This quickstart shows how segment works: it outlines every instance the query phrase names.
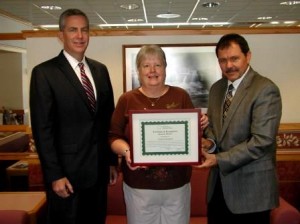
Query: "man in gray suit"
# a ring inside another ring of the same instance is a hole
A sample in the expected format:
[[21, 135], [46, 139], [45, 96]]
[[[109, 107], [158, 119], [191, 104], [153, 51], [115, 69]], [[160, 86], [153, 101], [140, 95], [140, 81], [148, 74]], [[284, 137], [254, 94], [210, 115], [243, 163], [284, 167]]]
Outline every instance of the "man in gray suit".
[[[266, 224], [270, 223], [270, 210], [278, 206], [279, 202], [279, 194], [276, 170], [276, 135], [280, 123], [282, 107], [280, 92], [277, 86], [270, 80], [254, 71], [250, 65], [251, 54], [247, 41], [241, 36], [237, 34], [229, 34], [222, 37], [216, 47], [216, 53], [223, 77], [212, 86], [209, 95], [208, 115], [210, 124], [205, 131], [205, 137], [214, 141], [213, 147], [207, 152], [203, 150], [204, 161], [200, 168], [210, 168], [207, 197], [208, 201], [208, 224], [226, 223], [237, 224]], [[229, 96], [227, 96], [228, 88], [232, 83], [233, 88], [229, 90]]]
[[83, 12], [77, 9], [68, 9], [61, 14], [59, 22], [59, 37], [63, 44], [64, 48], [59, 55], [34, 67], [32, 73], [30, 89], [30, 102], [32, 130], [43, 172], [47, 197], [47, 224], [94, 224], [104, 224], [106, 216], [107, 188], [108, 182], [115, 183], [117, 175], [116, 169], [117, 161], [117, 156], [112, 152], [108, 143], [108, 132], [110, 121], [114, 108], [113, 92], [107, 67], [101, 63], [86, 57], [85, 52], [89, 42], [89, 20]]

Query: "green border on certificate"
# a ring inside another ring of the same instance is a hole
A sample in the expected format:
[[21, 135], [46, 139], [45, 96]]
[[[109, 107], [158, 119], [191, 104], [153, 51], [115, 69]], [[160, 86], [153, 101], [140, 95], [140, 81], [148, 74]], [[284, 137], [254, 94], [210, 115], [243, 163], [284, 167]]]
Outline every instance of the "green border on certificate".
[[141, 122], [142, 149], [142, 153], [144, 156], [151, 155], [184, 155], [189, 154], [189, 146], [188, 135], [189, 137], [188, 128], [188, 121], [164, 121], [162, 122]]

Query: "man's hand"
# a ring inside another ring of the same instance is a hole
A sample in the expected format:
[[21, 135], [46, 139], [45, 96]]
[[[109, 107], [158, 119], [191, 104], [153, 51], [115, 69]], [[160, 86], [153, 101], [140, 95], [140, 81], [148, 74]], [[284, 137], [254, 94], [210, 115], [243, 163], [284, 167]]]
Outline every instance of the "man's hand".
[[217, 166], [217, 162], [216, 155], [214, 154], [210, 154], [205, 151], [202, 150], [202, 154], [204, 158], [203, 157], [203, 161], [201, 165], [197, 166], [199, 168], [209, 168], [215, 166]]
[[52, 190], [59, 196], [63, 198], [66, 198], [70, 196], [73, 192], [73, 188], [71, 184], [67, 178], [65, 177], [63, 178], [62, 178], [52, 182]]
[[201, 139], [201, 143], [202, 151], [208, 152], [206, 151], [208, 151], [214, 146], [214, 142], [212, 140], [203, 138]]

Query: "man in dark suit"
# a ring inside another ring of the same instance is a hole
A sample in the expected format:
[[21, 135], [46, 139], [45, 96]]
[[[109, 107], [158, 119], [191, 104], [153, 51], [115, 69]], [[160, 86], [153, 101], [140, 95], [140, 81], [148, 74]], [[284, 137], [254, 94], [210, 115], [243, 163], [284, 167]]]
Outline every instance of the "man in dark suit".
[[[82, 11], [75, 9], [68, 9], [60, 15], [59, 26], [59, 37], [65, 49], [56, 57], [38, 65], [33, 69], [30, 87], [30, 105], [32, 129], [43, 172], [47, 196], [48, 213], [47, 218], [48, 223], [55, 224], [61, 223], [68, 224], [82, 224], [90, 223], [104, 224], [106, 215], [107, 183], [115, 183], [117, 175], [115, 167], [117, 163], [117, 158], [110, 149], [107, 138], [110, 121], [114, 106], [113, 92], [107, 68], [101, 63], [84, 56], [89, 42], [89, 22], [87, 17]], [[79, 68], [78, 62], [83, 62], [83, 69]], [[89, 86], [89, 93], [84, 89]], [[85, 78], [80, 76], [85, 74]]]
[[[277, 86], [270, 80], [254, 71], [250, 65], [251, 54], [247, 41], [241, 36], [237, 34], [229, 34], [222, 37], [216, 47], [216, 52], [223, 77], [212, 86], [209, 95], [208, 115], [210, 124], [205, 131], [205, 136], [215, 142], [214, 148], [210, 149], [209, 153], [203, 152], [205, 159], [201, 167], [206, 168], [211, 167], [208, 185], [208, 224], [226, 223], [237, 224], [246, 223], [266, 224], [270, 223], [270, 210], [278, 206], [279, 202], [279, 196], [276, 172], [276, 136], [280, 122], [282, 107], [280, 92]], [[227, 90], [232, 83], [233, 89]]]

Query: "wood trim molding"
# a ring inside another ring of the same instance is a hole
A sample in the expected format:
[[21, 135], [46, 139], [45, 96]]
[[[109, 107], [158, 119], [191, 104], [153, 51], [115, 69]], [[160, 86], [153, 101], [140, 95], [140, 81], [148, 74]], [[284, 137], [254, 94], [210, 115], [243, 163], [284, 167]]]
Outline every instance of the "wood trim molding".
[[292, 131], [299, 131], [300, 133], [300, 123], [281, 123], [279, 127], [279, 132]]
[[0, 152], [0, 161], [5, 160], [27, 160], [39, 158], [38, 157], [36, 153], [22, 152]]
[[300, 161], [300, 150], [290, 150], [286, 149], [288, 150], [277, 150], [276, 157], [278, 162], [279, 161]]
[[[289, 27], [287, 28], [213, 28], [179, 29], [125, 29], [115, 29], [97, 30], [93, 29], [89, 32], [91, 36], [148, 36], [179, 35], [223, 35], [228, 33], [251, 34], [295, 34], [300, 33], [300, 27]], [[53, 37], [56, 37], [58, 30], [40, 30], [38, 31], [26, 30], [19, 33], [0, 33], [0, 40], [22, 40], [28, 38]]]
[[22, 33], [0, 33], [0, 40], [24, 40], [26, 39]]
[[28, 133], [32, 131], [30, 130], [31, 128], [27, 125], [0, 125], [0, 132], [24, 132]]

